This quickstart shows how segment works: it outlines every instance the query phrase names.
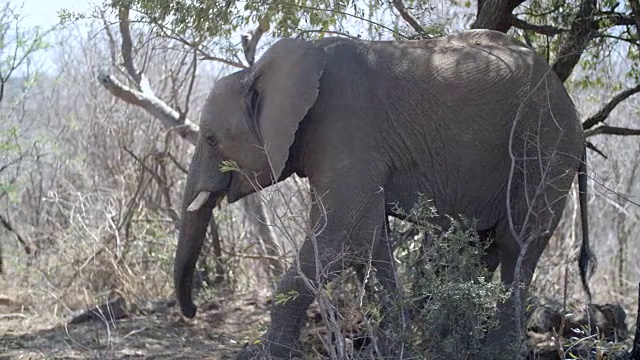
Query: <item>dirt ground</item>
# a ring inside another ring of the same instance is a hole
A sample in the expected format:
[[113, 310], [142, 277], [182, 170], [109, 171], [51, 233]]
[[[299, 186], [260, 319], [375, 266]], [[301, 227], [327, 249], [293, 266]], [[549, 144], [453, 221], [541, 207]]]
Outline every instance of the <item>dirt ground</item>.
[[129, 359], [133, 358], [158, 359], [232, 359], [234, 354], [250, 339], [254, 338], [262, 329], [268, 318], [266, 307], [249, 300], [240, 300], [233, 304], [228, 304], [222, 309], [218, 309], [214, 306], [202, 306], [194, 320], [186, 320], [180, 316], [178, 308], [174, 307], [147, 316], [134, 316], [116, 321], [110, 324], [98, 321], [70, 325], [60, 324], [51, 328], [30, 314], [8, 316], [0, 307], [0, 359]]
[[[200, 302], [197, 316], [193, 319], [186, 319], [181, 316], [178, 308], [165, 305], [152, 307], [153, 313], [145, 315], [130, 315], [150, 312], [142, 308], [127, 308], [128, 317], [115, 321], [94, 321], [70, 324], [71, 317], [59, 320], [53, 325], [51, 318], [41, 318], [10, 303], [0, 301], [0, 360], [11, 359], [28, 360], [43, 359], [230, 359], [248, 342], [256, 338], [264, 331], [269, 320], [267, 304], [255, 302], [256, 295], [237, 296], [233, 302], [227, 301], [223, 307], [213, 302]], [[624, 344], [611, 341], [600, 343], [600, 359], [630, 359], [628, 352], [632, 336], [628, 338], [622, 311], [607, 311], [612, 308], [604, 305], [598, 315], [602, 326], [611, 332], [620, 324], [617, 334], [624, 332], [627, 339]], [[552, 334], [548, 330], [529, 331], [529, 347], [535, 354], [530, 358], [539, 359], [558, 359], [558, 352]], [[307, 349], [316, 354], [322, 347], [318, 334], [323, 332], [320, 318], [310, 310], [310, 320], [302, 339]], [[529, 317], [529, 327], [540, 328], [551, 328], [560, 316], [556, 313], [541, 309]], [[593, 351], [585, 347], [585, 355]], [[573, 355], [568, 358], [577, 358]]]

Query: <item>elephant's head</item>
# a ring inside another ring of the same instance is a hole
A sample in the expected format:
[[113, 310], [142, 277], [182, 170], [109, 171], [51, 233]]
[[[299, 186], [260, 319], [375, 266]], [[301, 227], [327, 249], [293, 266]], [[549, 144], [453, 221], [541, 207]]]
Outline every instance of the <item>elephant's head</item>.
[[[266, 187], [276, 182], [282, 175], [297, 128], [318, 97], [320, 79], [325, 65], [325, 54], [323, 49], [304, 40], [284, 39], [274, 44], [253, 67], [238, 72], [218, 80], [210, 94], [202, 111], [199, 137], [190, 167], [184, 192], [178, 243], [174, 266], [174, 283], [182, 313], [189, 318], [195, 316], [196, 311], [191, 294], [193, 273], [213, 209], [226, 196], [229, 204], [255, 191], [257, 187]], [[240, 171], [224, 172], [220, 168], [224, 161], [234, 161]]]

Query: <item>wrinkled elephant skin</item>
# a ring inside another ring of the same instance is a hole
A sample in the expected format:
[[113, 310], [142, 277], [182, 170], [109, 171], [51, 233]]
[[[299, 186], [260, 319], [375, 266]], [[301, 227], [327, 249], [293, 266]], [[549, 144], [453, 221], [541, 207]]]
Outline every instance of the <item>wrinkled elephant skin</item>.
[[[315, 297], [298, 274], [298, 270], [315, 283], [317, 258], [326, 273], [338, 271], [359, 253], [369, 254], [375, 260], [376, 274], [388, 291], [396, 289], [390, 253], [381, 233], [394, 205], [406, 210], [413, 208], [421, 194], [432, 200], [439, 214], [461, 215], [476, 222], [476, 230], [494, 233], [483, 264], [492, 272], [501, 264], [501, 278], [505, 285], [529, 284], [541, 254], [559, 221], [575, 174], [579, 174], [584, 232], [580, 263], [583, 280], [590, 260], [586, 211], [585, 144], [582, 128], [573, 103], [562, 84], [543, 59], [526, 46], [502, 33], [484, 30], [474, 30], [445, 37], [418, 41], [379, 42], [327, 37], [314, 43], [298, 39], [280, 39], [251, 67], [217, 80], [202, 111], [199, 137], [185, 188], [174, 276], [177, 297], [184, 315], [192, 318], [197, 312], [191, 298], [192, 274], [214, 206], [226, 196], [229, 203], [295, 174], [308, 178], [312, 193], [309, 223], [323, 222], [322, 230], [314, 236], [317, 247], [307, 237], [299, 251], [299, 262], [280, 280], [277, 293], [299, 295], [271, 309], [271, 322], [260, 346], [246, 348], [238, 358], [250, 358], [258, 354], [287, 357], [298, 342], [306, 310]], [[514, 297], [499, 305], [498, 328], [487, 335], [488, 342], [512, 342], [516, 336]], [[221, 172], [223, 161], [234, 161], [240, 171]], [[518, 267], [517, 261], [523, 241], [528, 243]], [[343, 261], [336, 261], [336, 254], [343, 254]]]

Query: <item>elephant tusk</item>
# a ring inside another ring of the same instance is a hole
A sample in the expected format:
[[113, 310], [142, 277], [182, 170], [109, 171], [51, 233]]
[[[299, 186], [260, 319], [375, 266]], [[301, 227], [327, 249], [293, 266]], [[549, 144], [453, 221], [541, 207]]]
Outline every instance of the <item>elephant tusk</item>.
[[188, 205], [187, 211], [192, 212], [199, 210], [204, 204], [208, 199], [211, 193], [207, 191], [201, 191], [198, 195], [189, 206]]

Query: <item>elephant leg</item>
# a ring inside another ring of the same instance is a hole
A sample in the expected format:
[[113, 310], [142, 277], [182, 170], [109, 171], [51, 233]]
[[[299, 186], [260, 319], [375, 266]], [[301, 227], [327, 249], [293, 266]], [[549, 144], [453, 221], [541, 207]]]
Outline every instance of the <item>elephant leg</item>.
[[521, 335], [524, 329], [524, 310], [526, 306], [526, 291], [531, 281], [538, 262], [551, 236], [550, 233], [536, 233], [529, 235], [524, 235], [516, 238], [506, 221], [499, 223], [496, 235], [496, 246], [488, 251], [489, 262], [486, 266], [498, 266], [494, 258], [499, 257], [499, 263], [501, 267], [501, 281], [510, 294], [506, 300], [498, 303], [497, 325], [488, 330], [482, 359], [500, 359], [499, 353], [511, 359], [521, 351]]
[[499, 248], [495, 239], [496, 234], [495, 231], [495, 227], [490, 229], [482, 231], [478, 231], [478, 234], [480, 245], [485, 247], [484, 251], [481, 257], [481, 264], [487, 271], [491, 275], [493, 275], [500, 264], [500, 255]]
[[[336, 276], [346, 267], [361, 263], [366, 259], [377, 256], [374, 250], [378, 247], [383, 229], [381, 227], [384, 215], [384, 197], [377, 187], [364, 188], [344, 181], [339, 186], [335, 186], [329, 191], [312, 191], [313, 200], [310, 213], [310, 227], [308, 234], [299, 251], [295, 263], [286, 273], [280, 281], [274, 295], [275, 299], [271, 312], [271, 320], [268, 330], [263, 336], [262, 345], [245, 349], [238, 355], [238, 359], [264, 358], [266, 354], [271, 356], [288, 358], [298, 345], [301, 328], [306, 320], [306, 311], [315, 298], [315, 290]], [[340, 187], [347, 186], [346, 190]]]

